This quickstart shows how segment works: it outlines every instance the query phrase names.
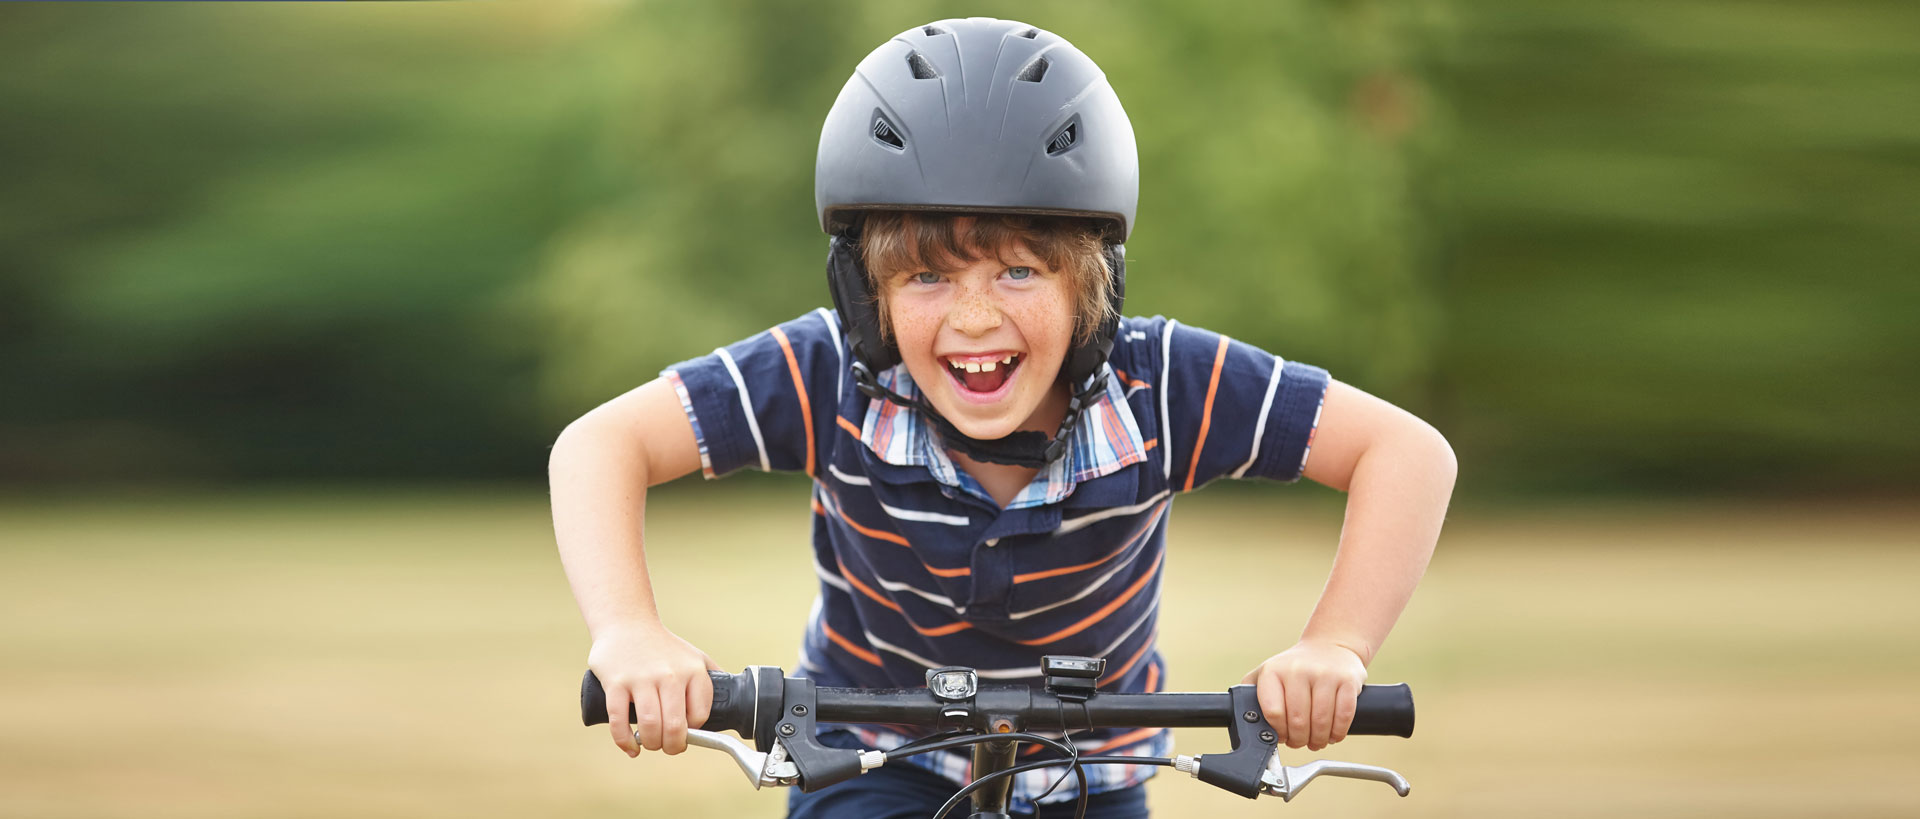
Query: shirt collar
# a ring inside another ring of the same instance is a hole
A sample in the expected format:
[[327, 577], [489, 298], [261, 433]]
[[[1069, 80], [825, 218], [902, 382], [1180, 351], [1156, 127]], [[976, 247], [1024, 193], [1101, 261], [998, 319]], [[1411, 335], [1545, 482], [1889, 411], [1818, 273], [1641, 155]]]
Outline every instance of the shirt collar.
[[[1009, 509], [1055, 503], [1071, 495], [1077, 483], [1104, 476], [1146, 459], [1146, 449], [1134, 417], [1111, 367], [1105, 365], [1107, 375], [1105, 392], [1085, 409], [1070, 435], [1072, 441], [1065, 455], [1049, 464], [1005, 507]], [[880, 399], [871, 399], [862, 426], [861, 439], [883, 462], [901, 466], [923, 466], [940, 482], [992, 500], [980, 484], [957, 466], [939, 444], [926, 418], [919, 411]], [[910, 399], [918, 396], [917, 388], [903, 363], [877, 374], [881, 385]]]

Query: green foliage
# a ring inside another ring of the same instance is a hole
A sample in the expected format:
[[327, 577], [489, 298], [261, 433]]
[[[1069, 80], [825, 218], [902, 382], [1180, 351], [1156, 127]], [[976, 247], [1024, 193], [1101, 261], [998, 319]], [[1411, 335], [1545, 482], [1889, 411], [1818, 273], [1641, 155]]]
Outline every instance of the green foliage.
[[828, 5], [725, 2], [0, 7], [0, 324], [0, 480], [534, 475], [558, 425], [672, 364], [827, 302], [810, 186], [819, 121], [858, 59], [907, 26], [963, 14], [1017, 17], [1066, 35], [1105, 67], [1135, 122], [1143, 170], [1139, 227], [1129, 248], [1129, 312], [1168, 314], [1309, 362], [1437, 421], [1461, 449], [1469, 486], [1762, 488], [1800, 485], [1809, 471], [1837, 486], [1914, 485], [1914, 442], [1886, 440], [1912, 402], [1910, 309], [1920, 131], [1913, 77], [1920, 50], [1883, 19], [1915, 16], [1898, 4], [1637, 3], [1601, 10], [1504, 2], [1441, 5], [1355, 0], [1223, 3], [846, 2]]
[[1889, 492], [1914, 487], [1920, 440], [1905, 432], [1919, 394], [1911, 360], [1920, 343], [1913, 259], [1920, 258], [1920, 85], [1920, 49], [1912, 38], [1920, 8], [1886, 2], [1794, 3], [1636, 2], [1593, 7], [1502, 2], [1469, 4], [1438, 76], [1459, 128], [1437, 185], [1444, 195], [1438, 228], [1447, 238], [1441, 303], [1448, 325], [1439, 365], [1449, 408], [1444, 424], [1459, 445], [1496, 466], [1504, 484], [1571, 488], [1611, 486]]

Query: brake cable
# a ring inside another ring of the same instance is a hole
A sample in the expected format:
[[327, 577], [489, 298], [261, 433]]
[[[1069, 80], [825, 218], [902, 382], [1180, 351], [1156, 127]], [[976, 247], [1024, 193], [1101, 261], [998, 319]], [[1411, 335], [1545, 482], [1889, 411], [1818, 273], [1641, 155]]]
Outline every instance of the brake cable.
[[[974, 791], [1000, 778], [1039, 769], [1067, 765], [1071, 760], [1057, 759], [1027, 763], [991, 773], [977, 779], [963, 787], [934, 814], [933, 819], [944, 819], [951, 810]], [[1106, 756], [1089, 757], [1081, 757], [1073, 763], [1077, 766], [1100, 764], [1149, 765], [1173, 767], [1173, 759], [1161, 757]]]

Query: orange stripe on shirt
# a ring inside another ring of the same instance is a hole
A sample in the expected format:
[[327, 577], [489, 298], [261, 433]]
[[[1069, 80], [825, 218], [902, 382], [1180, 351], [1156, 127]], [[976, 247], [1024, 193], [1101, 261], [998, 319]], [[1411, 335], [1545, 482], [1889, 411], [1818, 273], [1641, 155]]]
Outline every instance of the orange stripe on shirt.
[[883, 665], [881, 658], [874, 652], [856, 645], [836, 632], [822, 620], [821, 626], [825, 635], [834, 643], [856, 657], [870, 664], [878, 666]]
[[1224, 361], [1228, 348], [1229, 338], [1222, 334], [1218, 347], [1204, 407], [1203, 414], [1186, 482], [1183, 491], [1192, 491], [1198, 465], [1210, 427], [1210, 418]]
[[902, 536], [898, 534], [868, 527], [853, 520], [845, 514], [837, 497], [835, 495], [833, 511], [838, 518], [860, 533], [869, 537], [894, 543], [901, 546], [911, 548], [911, 544]]
[[862, 432], [859, 426], [845, 418], [836, 414], [836, 419], [838, 425], [857, 439], [862, 438]]
[[863, 583], [856, 577], [849, 572], [843, 562], [836, 561], [842, 577], [856, 589], [874, 601], [895, 612], [903, 614], [901, 606], [895, 602], [883, 596]]
[[1148, 675], [1144, 689], [1145, 693], [1155, 693], [1159, 682], [1160, 670], [1157, 662], [1149, 663], [1148, 670]]
[[[837, 562], [841, 577], [857, 590], [887, 608], [905, 617], [902, 607], [895, 602], [886, 598], [863, 583], [847, 569], [843, 562]], [[918, 633], [924, 636], [943, 636], [971, 628], [971, 623], [959, 621], [943, 626], [928, 628], [919, 626], [908, 619], [907, 623]]]
[[[901, 535], [864, 526], [853, 520], [845, 514], [837, 495], [828, 488], [827, 493], [833, 496], [834, 501], [832, 511], [835, 516], [860, 533], [873, 538], [894, 543], [901, 546], [911, 548], [911, 544]], [[929, 566], [922, 561], [922, 566], [931, 574], [942, 577], [970, 576], [970, 568], [942, 569]]]
[[1144, 450], [1149, 451], [1156, 447], [1158, 443], [1157, 436], [1156, 438], [1145, 441], [1143, 448]]
[[1160, 507], [1164, 507], [1167, 502], [1163, 501], [1148, 518], [1144, 524], [1122, 541], [1122, 545], [1106, 555], [1092, 562], [1041, 571], [1015, 575], [1012, 582], [1016, 584], [1074, 573], [1099, 566], [1132, 548], [1134, 542], [1156, 522], [1160, 513]]
[[1116, 598], [1087, 617], [1068, 627], [1047, 636], [1033, 640], [1017, 641], [1023, 645], [1041, 645], [1067, 638], [1104, 619], [1129, 601], [1155, 577], [1164, 557], [1164, 550], [1155, 559], [1154, 563], [1147, 571]]
[[815, 471], [815, 455], [814, 434], [809, 400], [797, 359], [787, 335], [776, 325], [771, 329], [771, 333], [783, 350], [800, 404], [807, 442], [805, 473], [811, 476]]
[[1147, 651], [1154, 643], [1154, 638], [1151, 634], [1147, 639], [1126, 662], [1117, 669], [1108, 671], [1103, 678], [1103, 684], [1115, 684], [1145, 655]]

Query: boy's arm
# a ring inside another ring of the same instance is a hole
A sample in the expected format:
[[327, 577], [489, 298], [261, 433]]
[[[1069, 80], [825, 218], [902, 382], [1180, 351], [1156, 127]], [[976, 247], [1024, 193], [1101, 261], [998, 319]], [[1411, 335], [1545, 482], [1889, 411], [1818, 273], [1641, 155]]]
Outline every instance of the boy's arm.
[[[588, 663], [606, 690], [609, 721], [614, 741], [632, 757], [643, 748], [678, 753], [685, 749], [685, 730], [705, 723], [713, 694], [706, 669], [719, 667], [706, 655], [666, 629], [660, 621], [645, 563], [643, 522], [647, 487], [688, 474], [701, 466], [694, 432], [670, 382], [658, 378], [600, 406], [570, 424], [556, 440], [550, 458], [550, 481], [556, 538], [566, 574], [593, 641]], [[629, 702], [639, 717], [637, 741], [627, 718]]]
[[1260, 701], [1268, 719], [1289, 747], [1317, 750], [1344, 738], [1353, 718], [1356, 698], [1370, 662], [1404, 608], [1428, 564], [1442, 524], [1457, 470], [1452, 450], [1437, 430], [1409, 413], [1337, 380], [1329, 385], [1304, 476], [1349, 494], [1344, 525], [1329, 580], [1298, 644], [1254, 668], [1243, 681], [1257, 683]]

